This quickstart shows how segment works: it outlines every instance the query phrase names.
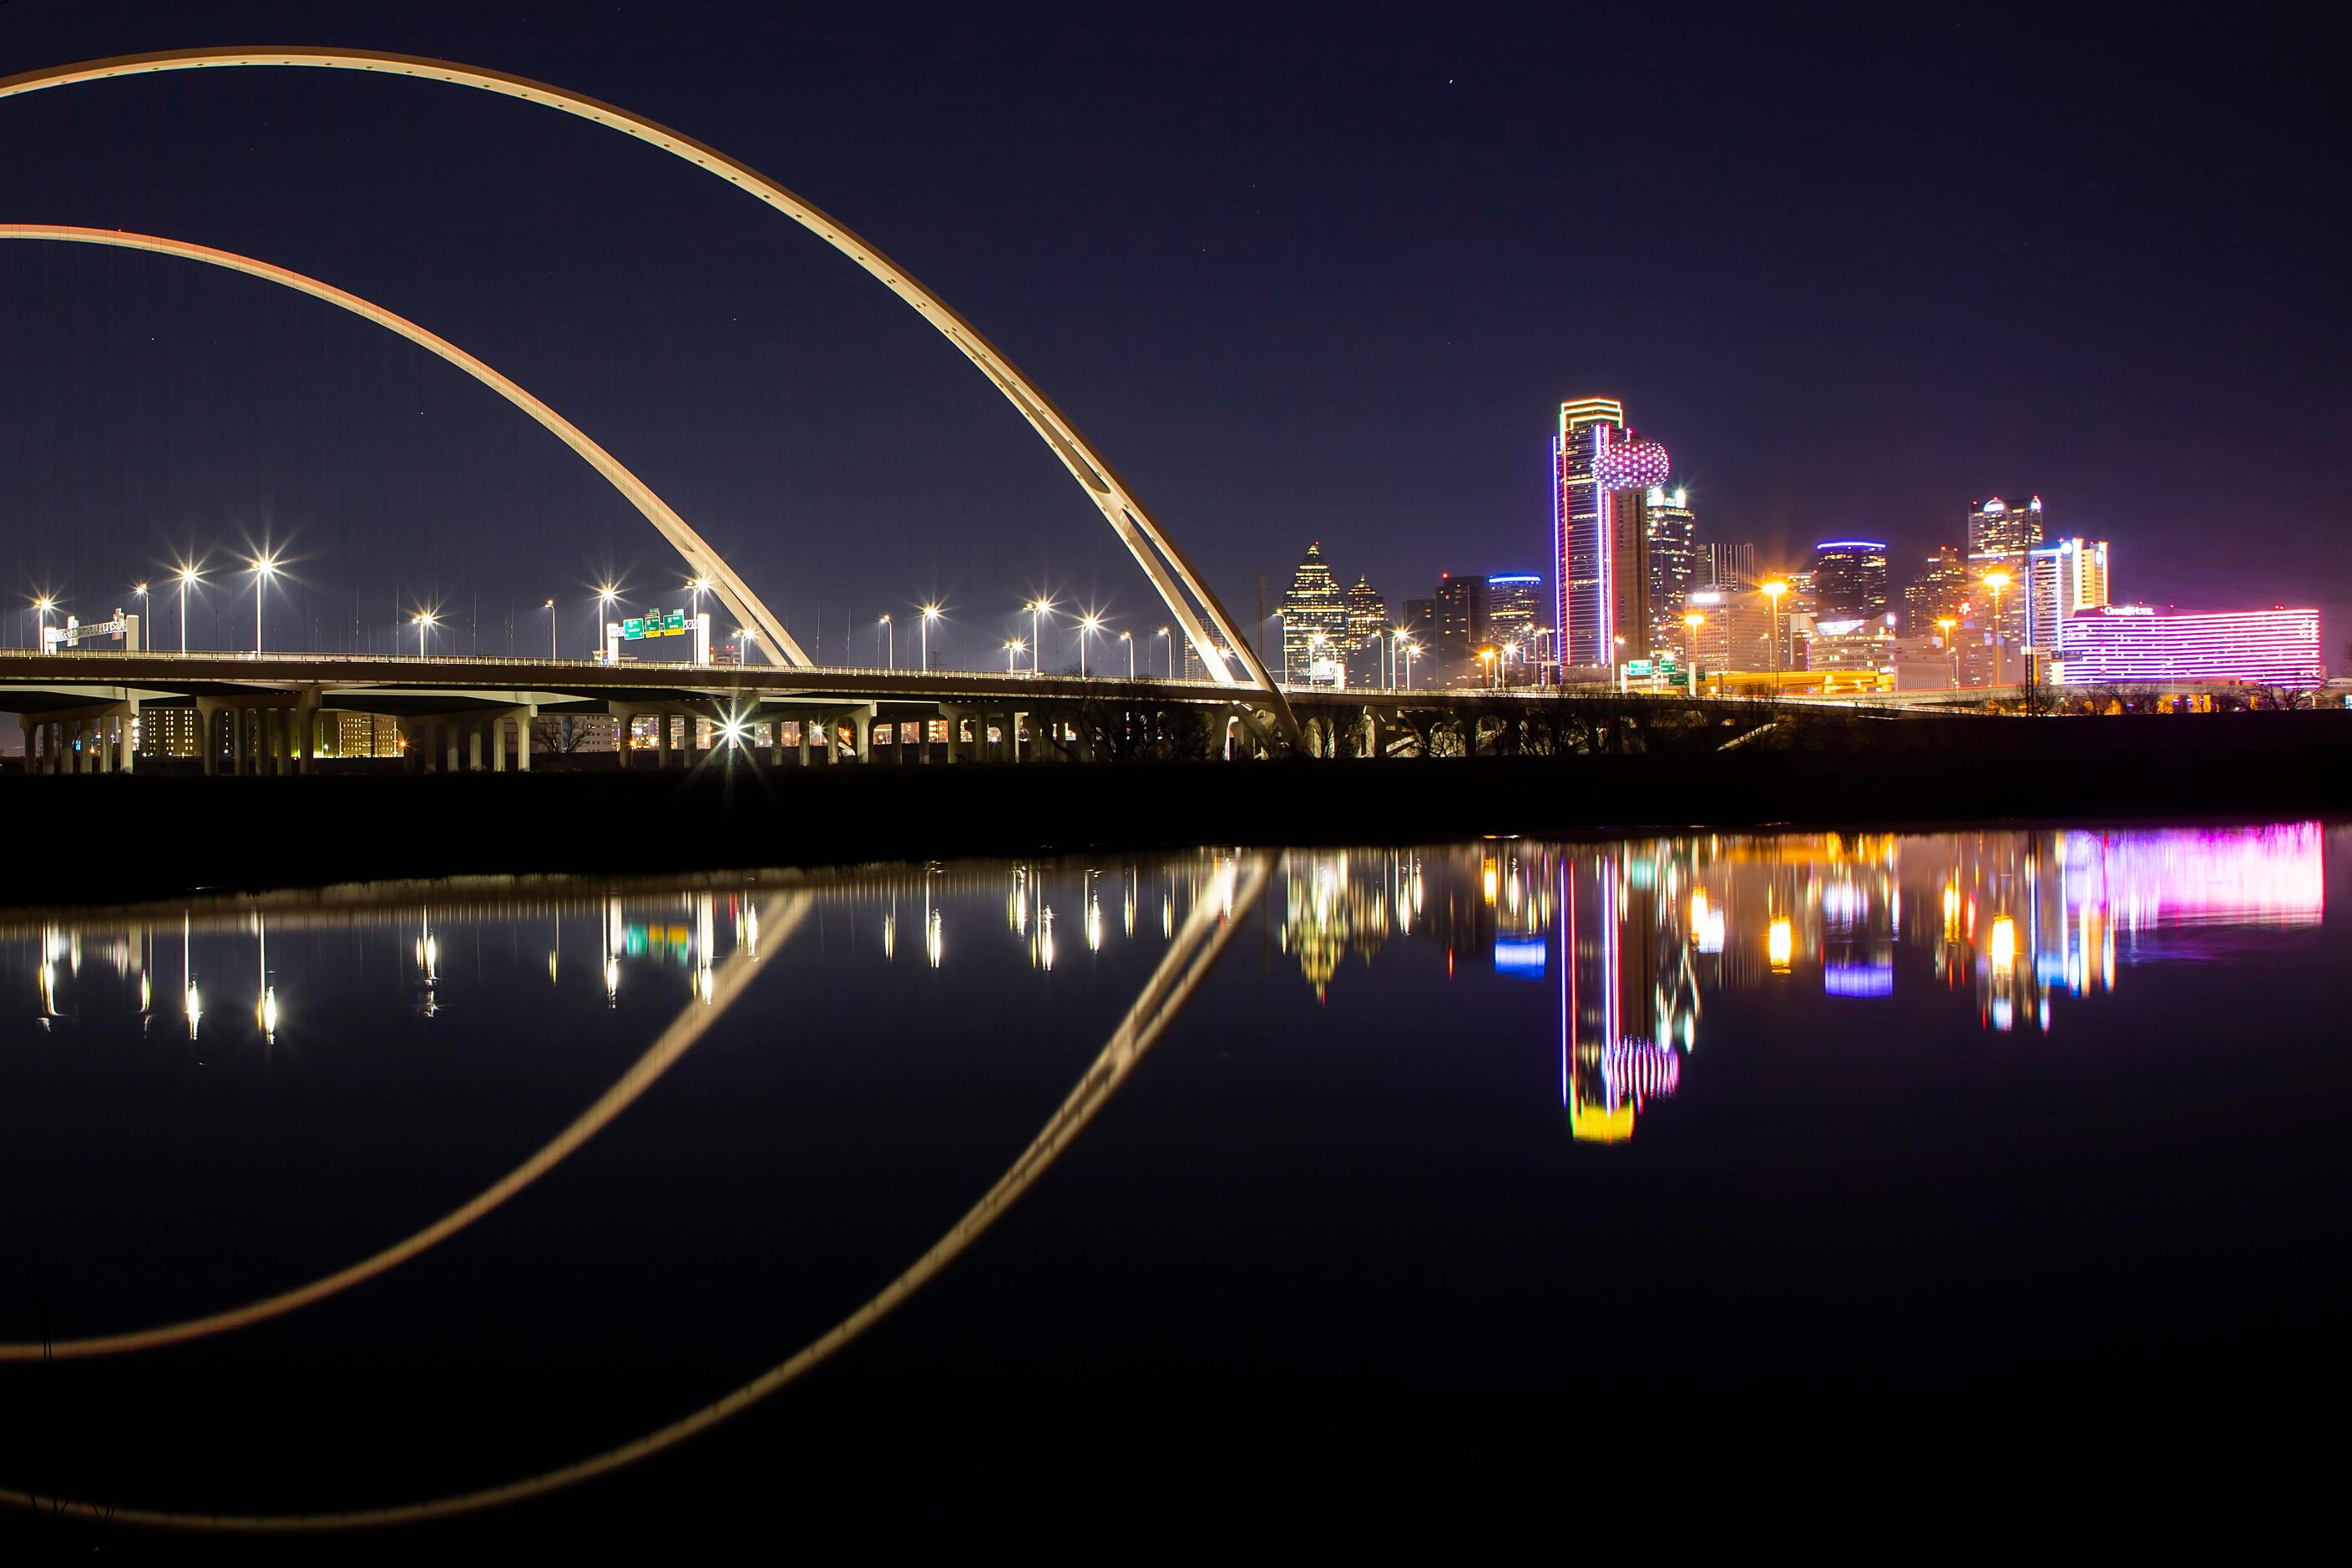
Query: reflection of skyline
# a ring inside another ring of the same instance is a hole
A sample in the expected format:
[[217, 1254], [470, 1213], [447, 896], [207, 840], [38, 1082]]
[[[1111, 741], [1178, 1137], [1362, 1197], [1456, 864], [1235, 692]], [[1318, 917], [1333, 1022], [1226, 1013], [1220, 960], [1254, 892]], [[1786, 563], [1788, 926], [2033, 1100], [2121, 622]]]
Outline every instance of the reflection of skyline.
[[2087, 1002], [2116, 988], [2118, 966], [2163, 959], [2165, 931], [2217, 927], [2290, 928], [2318, 923], [2325, 910], [2325, 832], [2315, 822], [2261, 826], [1915, 835], [1701, 835], [1580, 846], [1518, 840], [1415, 851], [1294, 852], [1286, 863], [1282, 945], [1322, 1000], [1351, 956], [1368, 965], [1391, 941], [1443, 947], [1449, 978], [1464, 965], [1508, 980], [1551, 978], [1559, 995], [1559, 1095], [1577, 1139], [1620, 1142], [1649, 1102], [1674, 1095], [1698, 1040], [1706, 994], [1817, 984], [1823, 997], [1860, 1005], [1924, 982], [1969, 1000], [1987, 1031], [2052, 1030], [2054, 997]]

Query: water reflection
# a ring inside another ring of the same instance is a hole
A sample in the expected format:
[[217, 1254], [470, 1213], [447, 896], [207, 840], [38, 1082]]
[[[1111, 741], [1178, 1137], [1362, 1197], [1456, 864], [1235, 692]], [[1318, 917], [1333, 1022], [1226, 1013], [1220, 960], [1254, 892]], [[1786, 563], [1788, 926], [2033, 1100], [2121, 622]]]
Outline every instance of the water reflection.
[[1825, 996], [1864, 1002], [1895, 997], [1899, 967], [1912, 969], [1911, 984], [1963, 997], [1990, 1032], [2058, 1028], [2053, 997], [2087, 1001], [2116, 987], [2118, 966], [2181, 955], [2180, 931], [2231, 926], [2288, 928], [2318, 924], [2325, 910], [2324, 832], [2317, 823], [2240, 827], [1921, 835], [1696, 836], [1580, 846], [1511, 841], [1435, 850], [1293, 854], [1284, 872], [1282, 945], [1321, 1002], [1351, 956], [1367, 964], [1391, 942], [1442, 947], [1449, 977], [1463, 964], [1488, 966], [1496, 978], [1555, 982], [1559, 992], [1559, 1094], [1575, 1138], [1602, 1142], [1626, 1139], [1648, 1102], [1672, 1095], [1698, 1041], [1705, 996], [1715, 992], [1816, 983]]
[[[1719, 1002], [1744, 995], [1792, 1000], [1867, 1035], [1940, 1013], [1967, 1026], [2030, 1037], [2069, 1029], [2130, 985], [2133, 966], [2213, 957], [2238, 932], [2294, 931], [2323, 920], [2326, 836], [2315, 823], [2260, 827], [1885, 836], [1688, 836], [1594, 842], [1494, 841], [1444, 847], [894, 868], [671, 882], [541, 882], [337, 889], [131, 910], [0, 914], [0, 986], [24, 1059], [107, 1043], [152, 1062], [267, 1067], [339, 1047], [328, 1019], [371, 1008], [418, 1037], [499, 1043], [498, 1023], [560, 1001], [568, 1019], [635, 1031], [617, 1077], [582, 1110], [579, 1095], [492, 1168], [536, 1149], [468, 1199], [403, 1236], [413, 1215], [324, 1259], [360, 1258], [311, 1279], [315, 1258], [165, 1320], [13, 1327], [0, 1362], [68, 1363], [213, 1339], [268, 1352], [268, 1323], [340, 1295], [339, 1314], [379, 1294], [354, 1289], [413, 1262], [415, 1277], [458, 1266], [436, 1244], [501, 1205], [598, 1136], [789, 952], [818, 987], [838, 984], [883, 1026], [862, 1041], [886, 1065], [906, 1000], [969, 976], [941, 1009], [1066, 1025], [1052, 1005], [1114, 977], [1087, 1038], [1126, 1006], [1061, 1103], [989, 1185], [974, 1181], [953, 1199], [972, 1205], [877, 1291], [870, 1276], [838, 1299], [862, 1303], [806, 1344], [746, 1344], [726, 1377], [613, 1423], [647, 1435], [546, 1470], [546, 1449], [576, 1454], [570, 1428], [551, 1426], [506, 1470], [524, 1479], [383, 1508], [227, 1520], [111, 1509], [114, 1519], [205, 1527], [327, 1529], [427, 1518], [510, 1501], [601, 1475], [706, 1430], [844, 1349], [972, 1243], [1086, 1129], [1203, 984], [1239, 925], [1261, 917], [1266, 972], [1239, 981], [1223, 1044], [1240, 1051], [1349, 1016], [1341, 1048], [1404, 1026], [1361, 1006], [1440, 994], [1439, 1015], [1472, 1020], [1481, 1058], [1510, 1063], [1512, 1090], [1551, 1153], [1609, 1163], [1673, 1148], [1675, 1110], [1693, 1127], [1701, 1044], [1765, 1054], [1775, 1042], [1754, 1028], [1732, 1040]], [[776, 982], [740, 1012], [789, 1039], [797, 983]], [[1664, 1118], [1630, 1155], [1581, 1145], [1625, 1145], [1654, 1112]], [[770, 1369], [712, 1402], [708, 1394], [762, 1364]], [[1343, 1053], [1316, 1062], [1323, 1074], [1358, 1071]], [[501, 1224], [530, 1225], [541, 1211], [519, 1205]]]

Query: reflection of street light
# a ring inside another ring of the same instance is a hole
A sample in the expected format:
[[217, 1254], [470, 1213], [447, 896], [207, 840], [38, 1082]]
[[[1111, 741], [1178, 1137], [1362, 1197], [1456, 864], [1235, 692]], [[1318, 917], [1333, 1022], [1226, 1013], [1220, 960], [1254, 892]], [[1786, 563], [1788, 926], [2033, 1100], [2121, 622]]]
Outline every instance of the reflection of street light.
[[921, 647], [921, 669], [928, 673], [928, 640], [929, 625], [941, 618], [941, 608], [934, 603], [921, 606], [920, 634]]
[[1785, 917], [1771, 921], [1768, 932], [1768, 955], [1770, 965], [1776, 972], [1786, 972], [1790, 966], [1793, 955], [1793, 932], [1791, 921]]
[[1686, 614], [1683, 618], [1686, 628], [1685, 656], [1689, 666], [1687, 673], [1689, 696], [1695, 698], [1696, 694], [1696, 636], [1706, 617], [1701, 614], [1694, 612]]
[[1788, 591], [1788, 584], [1783, 581], [1776, 579], [1761, 584], [1761, 590], [1766, 595], [1771, 610], [1771, 646], [1772, 693], [1776, 699], [1780, 690], [1780, 652], [1778, 627], [1778, 605], [1781, 596]]

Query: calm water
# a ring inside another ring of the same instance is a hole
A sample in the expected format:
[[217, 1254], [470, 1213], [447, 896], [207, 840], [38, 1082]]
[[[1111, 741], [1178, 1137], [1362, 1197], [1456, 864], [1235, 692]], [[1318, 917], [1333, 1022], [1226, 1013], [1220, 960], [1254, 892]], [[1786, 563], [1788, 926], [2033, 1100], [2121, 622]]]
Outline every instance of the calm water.
[[[0, 1486], [189, 1514], [370, 1510], [517, 1484], [523, 1500], [400, 1541], [580, 1531], [741, 1531], [842, 1549], [1012, 1538], [1081, 1552], [1435, 1528], [1666, 1529], [1708, 1504], [1844, 1521], [1902, 1509], [2105, 1508], [2125, 1495], [2303, 1498], [2301, 1416], [2335, 1418], [2352, 1087], [2341, 1014], [2347, 829], [2291, 824], [2158, 830], [1496, 841], [1396, 852], [1187, 855], [617, 884], [565, 880], [367, 888], [82, 915], [0, 915]], [[549, 1496], [540, 1477], [654, 1450]], [[74, 1540], [15, 1511], [0, 1530]]]

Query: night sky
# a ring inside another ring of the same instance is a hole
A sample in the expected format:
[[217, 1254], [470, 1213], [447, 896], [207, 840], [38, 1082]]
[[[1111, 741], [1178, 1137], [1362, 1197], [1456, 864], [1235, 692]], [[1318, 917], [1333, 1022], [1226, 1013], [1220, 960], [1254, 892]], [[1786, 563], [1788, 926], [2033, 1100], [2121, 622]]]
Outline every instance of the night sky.
[[[1882, 536], [1909, 559], [1961, 534], [1973, 499], [2041, 493], [2055, 530], [2112, 540], [2117, 598], [2198, 607], [2317, 602], [2330, 650], [2352, 632], [2352, 416], [2344, 43], [2298, 9], [2109, 12], [2081, 21], [1971, 5], [1917, 21], [1867, 13], [1424, 7], [1404, 19], [1364, 8], [800, 7], [697, 0], [646, 5], [0, 3], [0, 74], [165, 46], [336, 43], [445, 57], [545, 79], [626, 106], [730, 151], [860, 229], [996, 340], [1109, 455], [1246, 621], [1259, 572], [1276, 594], [1308, 540], [1398, 603], [1440, 573], [1544, 569], [1548, 431], [1561, 396], [1612, 394], [1672, 453], [1706, 538], [1755, 541], [1788, 566], [1817, 538]], [[996, 659], [1019, 601], [1045, 587], [1147, 635], [1167, 618], [1092, 508], [1008, 406], [944, 342], [817, 239], [708, 175], [590, 125], [488, 95], [341, 73], [251, 70], [111, 82], [0, 103], [0, 219], [134, 228], [241, 250], [374, 298], [482, 355], [613, 447], [724, 551], [815, 653], [873, 661], [875, 617], [937, 595], [953, 618], [934, 653], [960, 664]], [[565, 652], [589, 646], [588, 585], [620, 572], [637, 604], [677, 601], [678, 565], [649, 528], [546, 434], [436, 360], [310, 300], [180, 262], [64, 247], [0, 246], [0, 575], [7, 643], [27, 642], [37, 588], [94, 617], [181, 551], [282, 544], [301, 582], [270, 607], [272, 644], [388, 647], [415, 605], [438, 604], [457, 649], [544, 648], [546, 596], [565, 600]], [[250, 646], [250, 593], [226, 574], [191, 619], [194, 641]]]

